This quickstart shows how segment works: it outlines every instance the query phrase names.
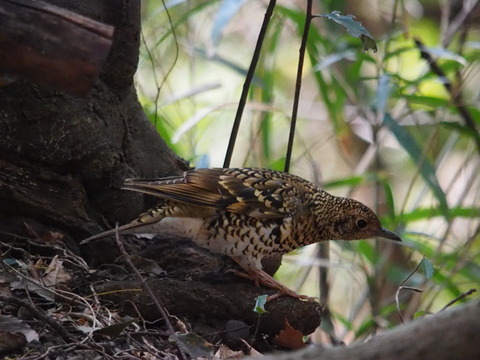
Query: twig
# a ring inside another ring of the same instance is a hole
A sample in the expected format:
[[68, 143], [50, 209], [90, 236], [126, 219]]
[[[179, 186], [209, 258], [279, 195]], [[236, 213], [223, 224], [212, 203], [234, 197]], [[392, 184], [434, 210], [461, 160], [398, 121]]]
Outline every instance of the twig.
[[[127, 264], [144, 287], [148, 293], [155, 306], [160, 313], [165, 322], [168, 329], [171, 335], [175, 334], [175, 331], [171, 323], [165, 310], [158, 300], [155, 296], [153, 292], [146, 282], [144, 278], [140, 273], [131, 260], [129, 255], [125, 249], [124, 245], [120, 240], [118, 228], [118, 223], [116, 224], [115, 239], [116, 243]], [[181, 359], [186, 359], [185, 355], [181, 349], [177, 345]]]
[[305, 22], [299, 54], [298, 66], [297, 71], [296, 82], [293, 106], [292, 107], [292, 112], [289, 135], [284, 170], [285, 172], [289, 172], [292, 153], [297, 118], [301, 87], [304, 62], [305, 55], [309, 31], [310, 25], [313, 17], [312, 12], [312, 0], [308, 0], [307, 5]]
[[477, 149], [480, 155], [480, 135], [476, 127], [475, 121], [464, 102], [462, 94], [460, 90], [453, 87], [452, 83], [448, 79], [444, 72], [430, 54], [428, 50], [420, 40], [418, 38], [414, 39], [416, 45], [420, 52], [422, 58], [427, 61], [431, 71], [441, 79], [445, 88], [448, 92], [453, 103], [460, 115], [463, 119], [466, 127], [471, 133], [476, 145]]
[[71, 341], [71, 336], [62, 324], [61, 324], [53, 318], [46, 315], [43, 312], [33, 305], [26, 301], [13, 296], [0, 296], [0, 302], [11, 303], [23, 307], [29, 311], [34, 317], [43, 322], [53, 329], [64, 341], [69, 342]]
[[408, 275], [406, 279], [403, 280], [396, 292], [395, 297], [397, 311], [401, 320], [402, 324], [404, 324], [404, 320], [402, 315], [401, 312], [399, 299], [399, 295], [401, 290], [409, 290], [417, 292], [423, 292], [423, 290], [421, 289], [409, 286], [404, 286], [405, 283], [417, 272], [420, 267], [422, 262], [420, 261], [414, 270]]
[[[319, 279], [319, 300], [320, 304], [324, 307], [324, 311], [322, 313], [322, 327], [325, 331], [329, 337], [332, 344], [338, 345], [340, 342], [335, 335], [334, 326], [328, 304], [329, 303], [330, 285], [328, 280], [329, 272], [329, 267], [325, 266], [318, 265]], [[330, 260], [330, 247], [328, 242], [317, 243], [317, 252], [316, 257], [319, 259], [325, 259]]]
[[141, 40], [144, 45], [147, 55], [149, 62], [151, 63], [153, 79], [156, 87], [156, 94], [154, 102], [154, 125], [157, 126], [158, 114], [158, 102], [160, 95], [161, 90], [167, 79], [172, 72], [175, 66], [178, 61], [179, 55], [179, 46], [174, 24], [169, 10], [164, 0], [162, 0], [162, 4], [164, 9], [167, 16], [169, 26], [170, 26], [175, 46], [174, 60], [172, 64], [165, 74], [161, 84], [159, 84], [156, 74], [157, 73], [156, 68], [155, 61], [148, 45], [145, 38], [142, 27], [140, 30]]
[[246, 103], [248, 94], [259, 58], [261, 50], [268, 26], [277, 0], [270, 0], [267, 8], [254, 51], [250, 65], [246, 76], [233, 125], [223, 166], [226, 168], [230, 166], [231, 160], [243, 113]]
[[259, 313], [253, 337], [252, 345], [251, 346], [255, 345], [256, 340], [260, 326], [261, 316], [262, 314]]
[[474, 288], [471, 289], [463, 293], [456, 298], [451, 301], [444, 306], [440, 311], [442, 311], [446, 309], [453, 304], [458, 301], [476, 292], [477, 290]]
[[447, 47], [452, 40], [455, 34], [459, 31], [460, 27], [464, 26], [469, 16], [473, 13], [479, 2], [478, 0], [471, 1], [464, 1], [463, 6], [456, 16], [451, 22], [445, 32], [442, 42], [442, 47]]

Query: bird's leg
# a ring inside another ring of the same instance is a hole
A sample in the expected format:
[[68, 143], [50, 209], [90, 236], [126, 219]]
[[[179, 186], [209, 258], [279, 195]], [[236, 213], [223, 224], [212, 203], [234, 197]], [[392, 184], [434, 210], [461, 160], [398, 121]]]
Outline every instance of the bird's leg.
[[248, 273], [247, 273], [233, 269], [229, 269], [225, 271], [228, 272], [240, 277], [253, 281], [256, 287], [258, 287], [260, 286], [259, 282], [258, 277], [253, 277]]
[[267, 297], [267, 301], [270, 301], [282, 296], [290, 296], [299, 299], [304, 300], [315, 301], [315, 298], [309, 297], [305, 295], [301, 295], [290, 289], [286, 286], [261, 269], [251, 268], [247, 270], [251, 277], [256, 279], [256, 281], [265, 286], [274, 289], [278, 290], [278, 293], [271, 295]]
[[233, 257], [233, 259], [247, 272], [245, 273], [237, 270], [231, 269], [227, 271], [231, 272], [236, 275], [253, 281], [257, 287], [261, 284], [269, 288], [278, 290], [278, 293], [267, 297], [267, 301], [273, 300], [281, 296], [290, 296], [299, 299], [304, 300], [315, 301], [316, 298], [309, 297], [305, 295], [300, 295], [293, 291], [264, 271], [260, 269], [253, 267], [247, 267], [242, 264], [239, 260]]

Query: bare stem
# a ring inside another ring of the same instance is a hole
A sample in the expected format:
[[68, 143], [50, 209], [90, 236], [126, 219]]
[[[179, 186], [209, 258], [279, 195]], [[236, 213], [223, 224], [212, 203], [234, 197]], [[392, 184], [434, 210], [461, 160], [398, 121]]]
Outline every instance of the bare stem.
[[246, 76], [241, 95], [234, 121], [228, 146], [223, 166], [226, 168], [230, 167], [231, 160], [243, 113], [246, 103], [248, 94], [259, 58], [266, 33], [274, 8], [276, 4], [276, 0], [270, 0], [263, 21], [249, 68]]
[[[118, 222], [116, 226], [115, 236], [116, 244], [124, 258], [127, 264], [144, 287], [164, 320], [170, 334], [171, 335], [175, 334], [175, 331], [168, 317], [167, 313], [156, 297], [151, 289], [148, 285], [144, 277], [140, 273], [131, 260], [129, 255], [126, 250], [122, 242], [120, 241], [118, 227]], [[182, 350], [178, 346], [179, 353], [182, 360], [186, 359], [186, 357]]]
[[313, 17], [312, 12], [312, 6], [313, 0], [308, 0], [307, 5], [305, 23], [302, 38], [301, 45], [299, 51], [299, 56], [296, 80], [294, 99], [292, 110], [290, 129], [285, 162], [284, 171], [288, 173], [290, 167], [294, 138], [296, 125], [302, 80], [304, 61], [309, 31], [311, 22]]
[[395, 297], [397, 311], [399, 315], [402, 324], [404, 324], [404, 320], [401, 311], [400, 306], [399, 295], [401, 290], [409, 290], [417, 292], [423, 292], [423, 290], [421, 289], [416, 288], [408, 286], [404, 286], [405, 283], [417, 272], [420, 267], [422, 262], [420, 261], [416, 267], [401, 283], [399, 287], [396, 292]]

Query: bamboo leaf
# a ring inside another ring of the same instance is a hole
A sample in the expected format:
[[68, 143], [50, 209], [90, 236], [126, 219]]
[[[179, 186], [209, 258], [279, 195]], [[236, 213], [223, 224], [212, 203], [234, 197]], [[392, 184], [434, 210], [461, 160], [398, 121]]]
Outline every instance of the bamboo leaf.
[[[439, 208], [416, 208], [410, 212], [404, 213], [397, 215], [397, 220], [405, 223], [427, 219], [440, 216], [444, 216], [443, 209]], [[463, 218], [470, 218], [474, 219], [480, 217], [480, 209], [476, 208], [452, 207], [454, 208], [449, 209], [449, 216], [452, 218], [460, 217]]]
[[445, 194], [440, 185], [436, 176], [434, 167], [429, 160], [425, 158], [420, 147], [411, 135], [391, 117], [389, 113], [384, 113], [383, 123], [390, 129], [398, 141], [407, 152], [411, 158], [417, 165], [421, 176], [428, 185], [437, 199], [439, 203], [442, 213], [446, 218], [450, 218], [449, 209]]
[[421, 266], [427, 279], [428, 279], [432, 278], [434, 271], [433, 265], [426, 257], [422, 257], [424, 258], [421, 261]]
[[366, 28], [359, 22], [355, 20], [353, 15], [343, 15], [338, 11], [334, 11], [329, 14], [325, 14], [315, 15], [315, 17], [323, 17], [333, 21], [343, 26], [347, 30], [349, 34], [353, 36], [361, 39], [363, 46], [364, 51], [371, 49], [376, 53], [377, 49], [376, 42]]
[[379, 77], [378, 86], [375, 99], [373, 106], [380, 112], [385, 114], [387, 109], [387, 103], [393, 88], [390, 80], [390, 76], [386, 74]]

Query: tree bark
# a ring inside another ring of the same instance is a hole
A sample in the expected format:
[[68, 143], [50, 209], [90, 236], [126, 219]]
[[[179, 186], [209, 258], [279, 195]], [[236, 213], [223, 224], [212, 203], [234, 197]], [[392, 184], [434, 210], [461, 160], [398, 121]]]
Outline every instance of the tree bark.
[[264, 360], [312, 360], [316, 359], [329, 360], [373, 360], [377, 359], [388, 360], [408, 359], [413, 360], [437, 360], [480, 359], [480, 347], [478, 342], [480, 331], [480, 301], [476, 300], [464, 305], [416, 320], [403, 326], [399, 326], [377, 336], [370, 341], [341, 348], [326, 348], [318, 346], [313, 346], [296, 352], [285, 354], [264, 356]]
[[133, 78], [138, 60], [140, 17], [140, 0], [119, 1], [112, 5], [107, 1], [88, 0], [80, 1], [58, 1], [51, 2], [116, 28], [112, 47], [103, 70], [90, 95], [82, 98], [69, 95], [23, 81], [18, 81], [0, 88], [0, 160], [3, 165], [0, 169], [0, 201], [8, 206], [2, 206], [0, 212], [8, 223], [34, 219], [64, 234], [65, 238], [78, 240], [112, 226], [118, 221], [122, 223], [130, 220], [145, 209], [143, 197], [120, 189], [125, 178], [135, 176], [159, 177], [178, 174], [186, 166], [168, 148], [147, 119], [138, 101], [133, 84]]
[[[94, 267], [101, 264], [112, 264], [119, 254], [111, 240], [86, 244], [79, 249], [78, 242], [88, 236], [113, 227], [117, 221], [122, 224], [133, 219], [153, 204], [152, 199], [137, 193], [120, 190], [126, 177], [160, 177], [178, 174], [188, 167], [165, 144], [143, 112], [136, 95], [133, 79], [138, 60], [140, 35], [140, 0], [103, 1], [95, 0], [52, 0], [51, 3], [115, 27], [112, 47], [98, 80], [88, 97], [76, 97], [24, 81], [17, 81], [0, 88], [0, 201], [0, 252], [10, 251], [9, 244], [15, 244], [16, 249], [24, 246], [34, 258], [41, 250], [44, 257], [47, 253], [45, 247], [34, 248], [31, 241], [24, 241], [33, 237], [48, 244], [47, 239], [62, 239], [69, 250], [84, 257]], [[220, 284], [211, 281], [211, 273], [221, 274], [233, 264], [224, 256], [212, 254], [180, 239], [158, 239], [145, 245], [155, 248], [150, 253], [140, 252], [138, 247], [130, 246], [130, 254], [151, 258], [167, 270], [167, 274], [150, 282], [162, 304], [170, 314], [180, 316], [202, 335], [209, 331], [223, 331], [227, 320], [241, 320], [254, 329], [259, 317], [253, 310], [255, 297], [272, 291], [254, 287], [253, 283], [234, 276], [221, 277]], [[309, 334], [320, 324], [321, 306], [316, 303], [306, 303], [297, 299], [283, 298], [267, 304], [268, 314], [261, 318], [259, 337], [263, 334], [275, 335], [283, 326], [287, 317], [293, 326]], [[142, 288], [143, 284], [131, 276], [127, 282], [111, 277], [109, 282], [102, 277], [96, 291], [129, 287]], [[133, 298], [130, 293], [127, 298], [113, 295], [108, 298], [118, 304]], [[147, 318], [160, 317], [147, 306], [141, 315]], [[138, 304], [150, 302], [143, 293], [137, 297]], [[196, 252], [206, 256], [192, 256]], [[79, 278], [79, 282], [91, 280]]]

